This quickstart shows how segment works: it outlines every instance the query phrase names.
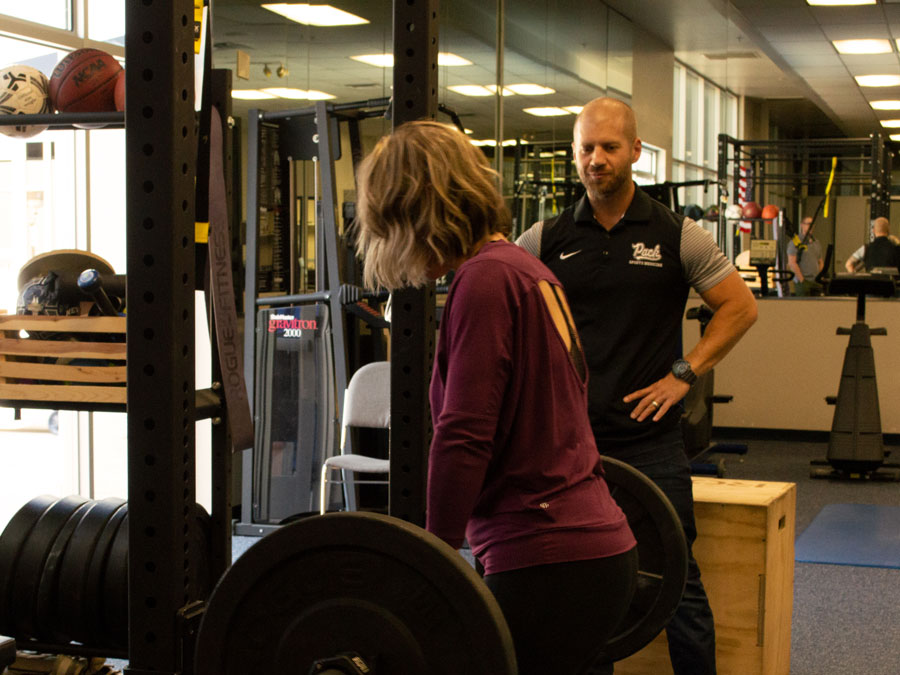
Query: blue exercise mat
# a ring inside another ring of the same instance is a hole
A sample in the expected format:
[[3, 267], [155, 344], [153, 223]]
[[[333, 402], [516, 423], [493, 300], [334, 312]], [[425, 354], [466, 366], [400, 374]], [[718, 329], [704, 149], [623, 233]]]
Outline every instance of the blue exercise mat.
[[900, 506], [892, 506], [861, 504], [832, 504], [824, 507], [795, 542], [795, 561], [800, 562], [892, 568], [900, 568]]

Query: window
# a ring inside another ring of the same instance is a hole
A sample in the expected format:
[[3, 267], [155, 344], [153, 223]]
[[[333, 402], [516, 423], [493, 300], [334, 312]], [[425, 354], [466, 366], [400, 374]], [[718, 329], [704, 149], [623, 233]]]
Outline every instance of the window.
[[641, 155], [638, 161], [633, 164], [632, 169], [633, 178], [636, 183], [642, 185], [647, 185], [665, 181], [665, 151], [644, 141], [642, 147]]
[[40, 0], [40, 2], [21, 2], [21, 0], [0, 0], [0, 14], [37, 23], [42, 25], [65, 30], [72, 30], [72, 0]]
[[[717, 202], [718, 192], [715, 183], [718, 177], [718, 136], [721, 132], [737, 137], [738, 129], [738, 97], [695, 73], [680, 63], [676, 63], [674, 77], [673, 150], [672, 182], [711, 181], [708, 185], [685, 186], [679, 193], [679, 201], [682, 205], [696, 204], [705, 210]], [[716, 223], [703, 221], [704, 225], [716, 234]]]

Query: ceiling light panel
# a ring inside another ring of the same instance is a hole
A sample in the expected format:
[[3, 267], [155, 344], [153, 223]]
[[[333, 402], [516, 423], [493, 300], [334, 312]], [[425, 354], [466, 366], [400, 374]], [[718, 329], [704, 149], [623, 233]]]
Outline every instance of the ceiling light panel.
[[524, 108], [523, 112], [536, 116], [541, 117], [563, 116], [573, 114], [569, 111], [559, 107], [532, 107], [530, 108]]
[[881, 87], [900, 86], [900, 75], [859, 75], [855, 77], [858, 84], [863, 87]]
[[263, 88], [262, 91], [276, 97], [280, 98], [298, 100], [308, 100], [308, 91], [295, 88], [279, 87]]
[[807, 4], [811, 6], [847, 6], [870, 5], [875, 5], [877, 0], [807, 0]]
[[873, 109], [878, 110], [900, 110], [900, 100], [878, 100], [876, 101], [871, 101], [870, 104]]
[[520, 95], [536, 96], [556, 93], [554, 89], [536, 84], [528, 83], [523, 83], [519, 84], [510, 84], [505, 87], [514, 93]]
[[873, 54], [888, 53], [892, 51], [892, 47], [889, 40], [881, 39], [849, 39], [847, 40], [834, 40], [833, 43], [837, 51], [842, 54]]
[[328, 5], [318, 5], [303, 3], [270, 3], [261, 5], [263, 8], [285, 17], [290, 20], [306, 25], [319, 26], [342, 26], [368, 24], [369, 20]]
[[277, 98], [273, 95], [259, 90], [238, 90], [234, 89], [231, 94], [232, 98], [243, 100], [263, 100]]
[[[371, 54], [351, 56], [351, 59], [371, 65], [386, 68], [393, 67], [394, 58], [392, 53], [384, 53], [382, 54]], [[472, 62], [456, 54], [443, 52], [438, 54], [438, 66], [455, 67], [472, 65]]]
[[486, 87], [479, 85], [452, 85], [447, 87], [447, 89], [459, 94], [466, 96], [478, 97], [493, 96], [494, 94], [491, 90]]
[[887, 120], [881, 120], [880, 122], [883, 127], [888, 128], [900, 128], [900, 119], [889, 119]]

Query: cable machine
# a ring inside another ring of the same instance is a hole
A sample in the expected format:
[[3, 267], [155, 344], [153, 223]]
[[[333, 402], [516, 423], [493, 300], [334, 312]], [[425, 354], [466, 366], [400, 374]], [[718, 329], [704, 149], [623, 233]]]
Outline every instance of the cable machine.
[[[737, 204], [740, 198], [762, 204], [777, 197], [790, 200], [789, 217], [785, 219], [785, 237], [777, 241], [776, 267], [786, 268], [786, 239], [796, 233], [804, 198], [825, 195], [832, 163], [836, 161], [837, 170], [835, 176], [839, 188], [855, 190], [858, 195], [869, 197], [870, 218], [889, 214], [891, 187], [891, 154], [881, 134], [873, 134], [866, 138], [832, 139], [770, 140], [757, 141], [736, 139], [726, 134], [718, 136], [718, 174], [720, 210], [718, 228], [718, 242], [731, 260], [740, 252], [735, 245], [735, 226], [746, 218], [740, 217], [729, 218], [726, 214], [725, 204]], [[751, 237], [766, 239], [763, 219], [751, 219]]]

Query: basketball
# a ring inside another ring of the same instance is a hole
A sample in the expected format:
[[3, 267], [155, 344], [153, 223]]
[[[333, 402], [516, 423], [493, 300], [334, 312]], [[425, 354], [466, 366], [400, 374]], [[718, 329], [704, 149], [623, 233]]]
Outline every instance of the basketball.
[[[0, 70], [0, 114], [9, 115], [36, 114], [46, 114], [52, 112], [48, 91], [49, 85], [47, 77], [41, 72], [33, 67], [21, 65], [13, 65]], [[1, 125], [0, 132], [8, 136], [24, 138], [31, 137], [45, 130], [48, 126]]]
[[114, 101], [116, 110], [121, 112], [125, 110], [125, 71], [121, 70], [117, 76], [114, 92]]
[[768, 204], [762, 209], [761, 217], [766, 220], [771, 220], [777, 217], [779, 213], [779, 209], [776, 205]]
[[742, 214], [743, 218], [749, 219], [758, 218], [761, 216], [761, 208], [758, 203], [751, 201], [744, 204], [742, 210]]
[[118, 61], [108, 53], [94, 48], [82, 48], [74, 51], [65, 56], [56, 66], [50, 78], [50, 98], [53, 105], [59, 112], [110, 112], [116, 110], [115, 99], [115, 91], [118, 75], [122, 68]]

